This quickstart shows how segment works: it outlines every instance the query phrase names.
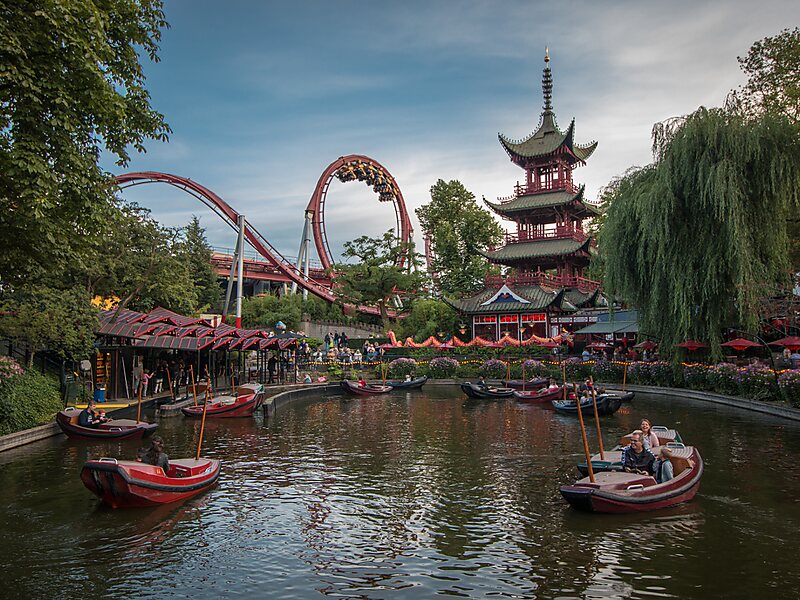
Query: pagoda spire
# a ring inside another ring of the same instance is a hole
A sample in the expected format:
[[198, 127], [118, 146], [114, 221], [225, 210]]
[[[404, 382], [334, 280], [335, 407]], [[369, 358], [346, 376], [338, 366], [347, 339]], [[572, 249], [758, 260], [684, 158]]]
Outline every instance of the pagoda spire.
[[542, 85], [544, 100], [544, 113], [552, 113], [552, 89], [553, 83], [551, 71], [549, 64], [550, 60], [549, 55], [549, 50], [546, 46], [544, 59], [545, 63], [545, 67], [543, 71]]

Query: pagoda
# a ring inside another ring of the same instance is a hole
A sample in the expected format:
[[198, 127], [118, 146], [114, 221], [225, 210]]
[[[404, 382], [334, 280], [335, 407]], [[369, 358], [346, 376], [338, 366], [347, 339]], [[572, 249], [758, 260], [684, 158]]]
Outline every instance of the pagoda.
[[598, 215], [599, 211], [584, 200], [584, 186], [577, 186], [573, 179], [573, 169], [586, 163], [597, 147], [597, 141], [584, 145], [574, 142], [575, 120], [564, 132], [559, 128], [552, 107], [553, 81], [546, 50], [542, 83], [544, 103], [538, 128], [526, 138], [516, 141], [499, 133], [499, 140], [511, 161], [525, 172], [524, 184], [517, 182], [512, 195], [494, 202], [484, 201], [500, 218], [516, 222], [516, 231], [506, 233], [504, 246], [482, 253], [491, 263], [508, 267], [506, 276], [487, 276], [484, 290], [469, 298], [446, 300], [463, 314], [472, 317], [472, 333], [488, 339], [498, 339], [506, 335], [517, 338], [531, 336], [549, 337], [576, 326], [581, 327], [596, 320], [590, 316], [575, 316], [580, 310], [606, 305], [606, 300], [599, 292], [600, 283], [583, 278], [584, 269], [588, 267], [593, 240], [583, 229], [584, 220]]

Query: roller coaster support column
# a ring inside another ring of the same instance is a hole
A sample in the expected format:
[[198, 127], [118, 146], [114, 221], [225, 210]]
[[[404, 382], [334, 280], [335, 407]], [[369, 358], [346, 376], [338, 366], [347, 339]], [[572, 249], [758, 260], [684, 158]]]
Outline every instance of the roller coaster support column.
[[244, 259], [243, 255], [244, 249], [244, 239], [245, 217], [240, 214], [237, 219], [238, 231], [238, 240], [237, 244], [238, 264], [237, 292], [236, 307], [236, 327], [241, 329], [241, 316], [243, 289], [243, 283], [244, 275], [243, 271], [244, 263]]
[[[298, 252], [296, 265], [298, 270], [302, 270], [305, 279], [308, 280], [309, 276], [309, 266], [310, 260], [309, 251], [311, 240], [311, 221], [313, 216], [312, 212], [307, 211], [305, 214], [305, 220], [300, 245]], [[294, 295], [297, 291], [297, 283], [293, 282], [291, 292]], [[303, 292], [303, 299], [306, 300], [308, 296], [308, 291], [304, 287]]]

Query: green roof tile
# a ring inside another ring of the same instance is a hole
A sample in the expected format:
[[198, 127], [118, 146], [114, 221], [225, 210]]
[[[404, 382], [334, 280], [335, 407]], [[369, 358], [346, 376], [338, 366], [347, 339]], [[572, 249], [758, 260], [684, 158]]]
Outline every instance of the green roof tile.
[[584, 187], [582, 186], [576, 194], [563, 190], [520, 195], [512, 200], [502, 203], [493, 203], [485, 200], [486, 204], [498, 214], [504, 215], [566, 205], [574, 201], [580, 202], [588, 216], [600, 214], [599, 210], [583, 200]]
[[485, 313], [489, 314], [500, 313], [533, 312], [542, 310], [554, 304], [560, 307], [563, 296], [560, 290], [552, 290], [536, 286], [513, 286], [512, 288], [515, 293], [529, 301], [529, 303], [513, 302], [498, 302], [485, 306], [480, 306], [498, 292], [499, 287], [488, 288], [470, 297], [461, 299], [443, 298], [446, 302], [461, 312], [468, 313]]
[[571, 254], [579, 250], [587, 248], [590, 242], [589, 238], [583, 241], [579, 241], [569, 238], [567, 239], [553, 239], [531, 242], [509, 244], [499, 249], [480, 253], [491, 261], [503, 263], [542, 257], [561, 256]]
[[526, 138], [519, 141], [511, 140], [502, 134], [498, 134], [499, 140], [511, 157], [532, 158], [550, 155], [563, 146], [570, 150], [578, 159], [585, 162], [597, 147], [597, 141], [587, 145], [579, 145], [574, 143], [574, 118], [566, 132], [561, 132], [556, 123], [555, 116], [552, 111], [546, 110], [542, 115], [541, 121], [537, 130]]

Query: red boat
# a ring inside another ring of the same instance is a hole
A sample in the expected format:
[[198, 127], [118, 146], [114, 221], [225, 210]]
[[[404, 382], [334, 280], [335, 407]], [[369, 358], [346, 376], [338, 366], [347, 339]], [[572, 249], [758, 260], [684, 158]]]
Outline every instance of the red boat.
[[536, 390], [547, 386], [549, 380], [546, 378], [533, 378], [526, 380], [507, 380], [503, 381], [504, 386], [516, 389]]
[[119, 461], [113, 458], [103, 458], [89, 461], [82, 468], [81, 479], [86, 487], [107, 504], [114, 508], [143, 507], [165, 504], [186, 499], [211, 487], [217, 482], [220, 472], [220, 461], [209, 459], [181, 459], [169, 461], [169, 473], [165, 475], [161, 467], [135, 461]]
[[560, 490], [563, 497], [575, 508], [591, 512], [617, 513], [641, 512], [670, 507], [691, 500], [697, 493], [703, 472], [703, 462], [697, 449], [691, 446], [673, 450], [671, 460], [674, 472], [674, 478], [659, 485], [652, 476], [632, 473], [612, 471], [595, 473], [595, 483], [585, 477], [572, 485], [562, 486]]
[[518, 402], [529, 403], [549, 403], [563, 396], [563, 387], [559, 387], [553, 390], [548, 389], [525, 391], [516, 390], [513, 392], [513, 396]]
[[[214, 396], [208, 402], [206, 418], [250, 417], [262, 404], [264, 397], [263, 385], [259, 384], [244, 384], [235, 388], [236, 395], [226, 395]], [[202, 417], [203, 411], [203, 402], [199, 400], [198, 405], [180, 408], [184, 415], [188, 417]]]
[[92, 440], [111, 439], [117, 440], [122, 439], [139, 439], [152, 433], [159, 426], [155, 423], [139, 422], [129, 419], [113, 419], [94, 427], [85, 427], [77, 424], [81, 410], [74, 407], [69, 407], [56, 414], [56, 422], [65, 434], [72, 438]]
[[347, 392], [354, 395], [366, 395], [366, 396], [382, 394], [390, 392], [393, 389], [391, 385], [367, 384], [362, 386], [355, 382], [347, 380], [342, 380], [341, 383], [342, 388]]

